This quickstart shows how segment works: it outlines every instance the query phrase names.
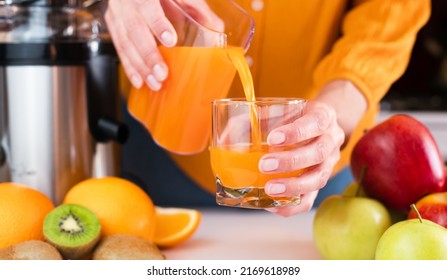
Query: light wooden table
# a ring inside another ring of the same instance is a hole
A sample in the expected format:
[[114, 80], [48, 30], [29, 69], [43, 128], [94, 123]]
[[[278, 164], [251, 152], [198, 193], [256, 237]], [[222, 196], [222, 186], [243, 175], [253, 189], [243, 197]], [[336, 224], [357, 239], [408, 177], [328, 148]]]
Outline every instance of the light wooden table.
[[202, 216], [201, 224], [193, 236], [188, 240], [173, 248], [162, 250], [167, 258], [173, 260], [195, 259], [200, 260], [280, 260], [309, 259], [313, 260], [321, 258], [314, 244], [312, 234], [312, 226], [314, 211], [285, 218], [263, 210], [253, 210], [222, 207], [223, 208], [200, 209]]

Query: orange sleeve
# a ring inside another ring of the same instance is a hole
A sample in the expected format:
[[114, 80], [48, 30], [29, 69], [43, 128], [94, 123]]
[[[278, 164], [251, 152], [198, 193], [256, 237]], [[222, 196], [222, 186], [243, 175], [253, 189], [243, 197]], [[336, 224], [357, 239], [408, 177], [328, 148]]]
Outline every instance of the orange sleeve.
[[342, 32], [341, 36], [334, 46], [329, 55], [319, 63], [314, 73], [314, 85], [318, 89], [331, 80], [336, 79], [347, 79], [355, 83], [366, 97], [370, 105], [379, 103], [390, 87], [404, 72], [408, 64], [417, 33], [428, 20], [431, 12], [431, 0], [394, 0], [390, 1], [376, 0], [357, 0], [347, 13], [342, 25]]

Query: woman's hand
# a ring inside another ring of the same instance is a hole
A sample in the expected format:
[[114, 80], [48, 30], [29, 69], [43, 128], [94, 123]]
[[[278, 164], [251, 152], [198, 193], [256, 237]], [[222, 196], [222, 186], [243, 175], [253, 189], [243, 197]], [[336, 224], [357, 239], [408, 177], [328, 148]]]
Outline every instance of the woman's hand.
[[123, 67], [130, 81], [134, 87], [140, 88], [144, 82], [153, 90], [159, 90], [163, 81], [167, 78], [168, 72], [168, 68], [158, 50], [156, 39], [165, 46], [170, 47], [175, 46], [177, 40], [177, 36], [173, 26], [165, 16], [159, 0], [109, 0], [108, 6], [105, 17], [111, 36]]
[[326, 85], [322, 90], [317, 98], [309, 102], [303, 116], [291, 123], [276, 129], [269, 134], [268, 139], [269, 145], [278, 146], [284, 146], [303, 143], [296, 148], [288, 151], [268, 154], [261, 158], [259, 165], [260, 172], [269, 173], [284, 172], [308, 168], [306, 172], [300, 176], [291, 178], [285, 178], [270, 180], [265, 187], [267, 194], [274, 196], [302, 196], [300, 205], [296, 206], [272, 208], [268, 210], [286, 217], [301, 212], [309, 211], [312, 207], [319, 190], [326, 185], [333, 172], [333, 168], [340, 158], [340, 151], [366, 110], [366, 101], [362, 93], [349, 81], [337, 80]]
[[311, 209], [319, 189], [325, 186], [332, 173], [334, 167], [340, 157], [340, 148], [344, 142], [345, 134], [337, 122], [335, 110], [323, 103], [316, 101], [310, 101], [306, 107], [305, 114], [301, 117], [288, 125], [283, 126], [270, 133], [268, 139], [268, 144], [272, 146], [286, 146], [293, 145], [297, 143], [305, 143], [291, 150], [269, 154], [260, 159], [259, 166], [261, 172], [269, 174], [270, 173], [285, 172], [307, 168], [309, 169], [300, 176], [296, 177], [270, 180], [265, 187], [267, 194], [273, 196], [293, 196], [302, 195], [300, 205], [296, 207], [286, 207], [276, 208], [271, 211], [286, 216], [299, 212], [307, 211]]
[[[109, 0], [105, 18], [110, 33], [121, 62], [128, 78], [134, 87], [139, 88], [145, 83], [154, 91], [159, 90], [166, 79], [168, 75], [168, 68], [159, 51], [158, 52], [157, 41], [161, 44], [167, 47], [172, 47], [176, 45], [178, 40], [178, 35], [173, 25], [166, 16], [161, 4], [161, 2], [165, 1], [167, 9], [176, 9], [174, 5], [169, 1], [165, 0]], [[185, 0], [176, 2], [197, 21], [202, 24], [220, 31], [223, 25], [222, 21], [213, 13], [204, 0]], [[179, 11], [172, 11], [177, 16], [184, 16]]]

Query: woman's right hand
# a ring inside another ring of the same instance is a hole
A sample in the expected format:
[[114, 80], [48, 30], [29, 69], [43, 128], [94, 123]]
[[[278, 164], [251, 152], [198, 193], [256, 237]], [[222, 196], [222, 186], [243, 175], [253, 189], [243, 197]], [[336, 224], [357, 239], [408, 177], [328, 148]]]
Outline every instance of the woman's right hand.
[[[157, 47], [157, 41], [167, 47], [172, 47], [176, 45], [178, 38], [174, 27], [165, 15], [162, 6], [160, 2], [165, 0], [109, 0], [105, 18], [110, 33], [121, 62], [128, 78], [134, 87], [139, 88], [145, 83], [154, 91], [158, 91], [161, 87], [163, 81], [168, 77], [168, 68]], [[195, 16], [196, 20], [204, 24], [220, 24], [220, 20], [217, 17], [210, 9], [204, 0], [184, 0], [182, 1], [176, 1], [186, 10]]]
[[157, 48], [156, 38], [162, 44], [168, 47], [176, 46], [177, 36], [173, 26], [165, 16], [159, 0], [109, 0], [108, 7], [105, 15], [105, 19], [115, 47], [127, 76], [134, 87], [139, 88], [145, 83], [153, 90], [159, 90], [163, 81], [167, 78], [168, 72], [168, 68]]

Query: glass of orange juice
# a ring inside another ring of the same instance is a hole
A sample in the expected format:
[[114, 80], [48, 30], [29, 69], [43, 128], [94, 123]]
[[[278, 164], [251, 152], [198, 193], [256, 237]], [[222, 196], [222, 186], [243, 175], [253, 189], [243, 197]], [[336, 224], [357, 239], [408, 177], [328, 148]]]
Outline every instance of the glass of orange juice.
[[216, 200], [219, 205], [232, 206], [246, 208], [266, 208], [282, 206], [299, 205], [301, 196], [291, 197], [272, 197], [265, 194], [264, 187], [267, 181], [276, 178], [286, 178], [302, 174], [305, 170], [298, 170], [290, 172], [270, 174], [261, 173], [258, 167], [259, 159], [267, 153], [285, 151], [298, 146], [276, 147], [267, 145], [267, 137], [272, 130], [291, 123], [302, 116], [306, 103], [306, 99], [280, 98], [258, 98], [252, 102], [242, 98], [214, 100], [212, 104], [212, 136], [210, 150], [211, 167], [216, 178]]
[[155, 92], [145, 86], [139, 89], [133, 87], [128, 95], [128, 111], [148, 130], [156, 143], [163, 148], [174, 153], [186, 155], [195, 154], [203, 151], [208, 147], [211, 130], [211, 100], [226, 97], [236, 73], [235, 66], [229, 57], [243, 57], [250, 44], [254, 30], [254, 22], [250, 15], [240, 7], [232, 0], [205, 0], [206, 8], [196, 9], [181, 0], [161, 0], [163, 11], [174, 27], [177, 33], [178, 39], [177, 45], [169, 48], [159, 45], [159, 49], [169, 69], [168, 77], [160, 90]]

